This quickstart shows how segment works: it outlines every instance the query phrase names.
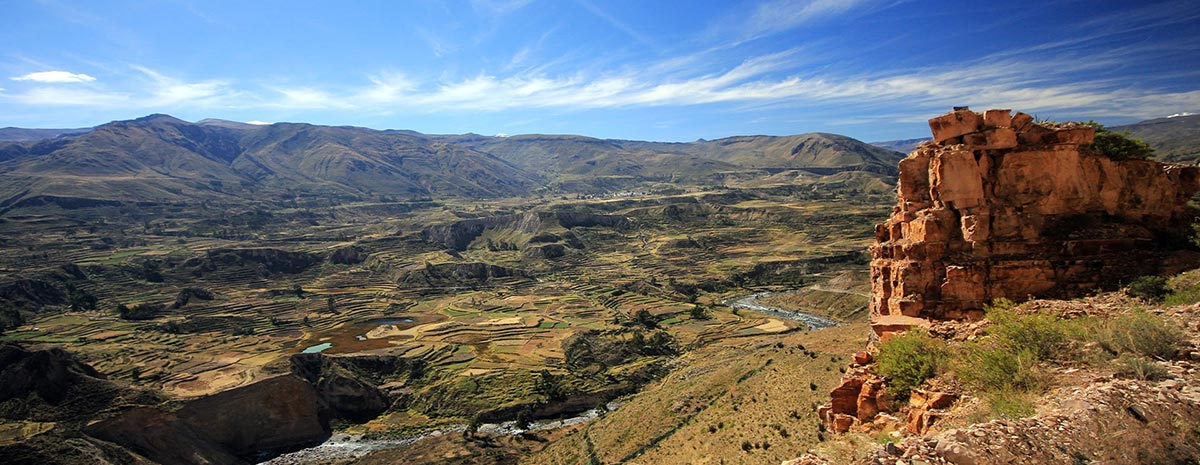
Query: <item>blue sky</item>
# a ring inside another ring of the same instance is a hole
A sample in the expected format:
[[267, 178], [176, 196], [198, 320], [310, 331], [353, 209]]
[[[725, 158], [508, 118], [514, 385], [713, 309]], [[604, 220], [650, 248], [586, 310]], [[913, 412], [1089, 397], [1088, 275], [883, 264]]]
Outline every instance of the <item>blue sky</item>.
[[0, 0], [6, 22], [0, 30], [0, 126], [81, 127], [162, 112], [192, 121], [210, 117], [244, 121], [293, 121], [447, 133], [568, 133], [610, 138], [681, 141], [745, 134], [792, 134], [816, 131], [840, 133], [868, 141], [927, 136], [926, 120], [956, 106], [1013, 108], [1051, 119], [1094, 119], [1113, 124], [1200, 110], [1200, 1], [1060, 1], [763, 0], [759, 1], [551, 0], [399, 1], [18, 1]]

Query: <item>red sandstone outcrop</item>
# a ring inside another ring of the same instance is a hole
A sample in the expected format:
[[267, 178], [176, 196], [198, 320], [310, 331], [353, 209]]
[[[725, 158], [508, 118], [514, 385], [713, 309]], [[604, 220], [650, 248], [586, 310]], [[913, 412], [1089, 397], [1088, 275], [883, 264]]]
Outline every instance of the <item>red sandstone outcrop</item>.
[[959, 396], [949, 393], [916, 389], [910, 393], [909, 402], [909, 409], [906, 416], [906, 431], [910, 434], [924, 434], [940, 415], [939, 410], [949, 408]]
[[[871, 247], [871, 328], [876, 339], [919, 326], [936, 330], [952, 321], [981, 319], [985, 303], [1001, 297], [1019, 301], [1032, 297], [1074, 297], [1097, 289], [1117, 286], [1141, 275], [1175, 273], [1200, 264], [1197, 253], [1176, 251], [1176, 244], [1196, 218], [1188, 202], [1200, 189], [1200, 167], [1168, 165], [1148, 160], [1113, 160], [1091, 146], [1096, 128], [1085, 124], [1040, 125], [1027, 114], [993, 109], [980, 114], [963, 109], [929, 120], [934, 141], [923, 144], [899, 163], [898, 201], [889, 219], [876, 227], [877, 244]], [[836, 432], [876, 427], [878, 413], [894, 411], [883, 380], [870, 371], [871, 353], [861, 351], [841, 384], [831, 392], [832, 404], [818, 408], [820, 419]], [[911, 434], [924, 434], [956, 395], [913, 390], [903, 427]]]
[[1141, 275], [1182, 270], [1184, 257], [1165, 255], [1166, 241], [1191, 222], [1193, 215], [1187, 203], [1200, 188], [1200, 170], [1193, 166], [1167, 165], [1148, 160], [1112, 160], [1090, 146], [1096, 128], [1086, 125], [1039, 126], [1028, 114], [992, 109], [982, 114], [961, 110], [929, 120], [934, 142], [924, 144], [899, 163], [898, 201], [890, 218], [876, 228], [877, 244], [871, 248], [872, 285], [871, 322], [876, 337], [937, 320], [979, 318], [985, 303], [1000, 296], [1019, 301], [1031, 297], [1073, 297], [1096, 289], [1115, 286]]
[[892, 400], [885, 387], [883, 378], [864, 369], [855, 369], [844, 376], [840, 385], [831, 392], [831, 405], [817, 408], [818, 418], [836, 432], [847, 432], [855, 425], [868, 424], [881, 412], [893, 411]]

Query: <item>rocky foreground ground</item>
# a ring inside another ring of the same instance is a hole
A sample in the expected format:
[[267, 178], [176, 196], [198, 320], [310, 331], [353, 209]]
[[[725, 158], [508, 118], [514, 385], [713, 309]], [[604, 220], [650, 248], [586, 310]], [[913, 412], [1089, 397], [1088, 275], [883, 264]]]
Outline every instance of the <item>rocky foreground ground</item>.
[[[875, 430], [876, 437], [854, 431], [799, 458], [787, 461], [783, 465], [809, 465], [843, 463], [891, 465], [1067, 464], [1194, 463], [1200, 458], [1200, 303], [1169, 308], [1153, 308], [1151, 312], [1176, 323], [1184, 332], [1184, 346], [1176, 360], [1156, 360], [1155, 364], [1166, 370], [1162, 380], [1127, 379], [1115, 376], [1112, 371], [1082, 363], [1045, 366], [1047, 376], [1055, 385], [1036, 402], [1037, 414], [1026, 418], [1001, 418], [976, 423], [984, 401], [966, 392], [952, 407], [931, 411], [940, 420], [922, 435], [884, 434]], [[1033, 301], [1023, 307], [1026, 311], [1055, 312], [1064, 317], [1111, 317], [1141, 304], [1119, 294], [1108, 294], [1077, 301]], [[987, 332], [987, 324], [959, 324], [959, 339], [978, 338]], [[866, 446], [869, 452], [861, 454], [861, 443], [882, 439], [883, 445]], [[848, 453], [847, 443], [860, 443], [859, 453]]]

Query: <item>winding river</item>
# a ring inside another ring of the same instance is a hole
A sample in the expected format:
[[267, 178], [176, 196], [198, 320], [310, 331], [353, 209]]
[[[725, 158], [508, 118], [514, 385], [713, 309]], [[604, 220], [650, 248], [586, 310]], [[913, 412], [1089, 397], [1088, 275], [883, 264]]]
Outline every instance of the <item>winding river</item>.
[[757, 302], [758, 298], [780, 293], [762, 292], [749, 295], [730, 298], [722, 301], [723, 304], [732, 308], [743, 308], [783, 318], [804, 322], [809, 328], [814, 330], [827, 328], [837, 326], [839, 322], [829, 318], [809, 313], [801, 312], [794, 312], [764, 305]]
[[[448, 434], [460, 434], [465, 431], [467, 425], [456, 425], [427, 433], [404, 438], [382, 439], [365, 439], [360, 436], [339, 432], [335, 433], [322, 444], [279, 456], [262, 463], [266, 465], [304, 465], [326, 463], [336, 459], [350, 459], [364, 456], [374, 451], [404, 447], [425, 439]], [[573, 417], [556, 420], [541, 420], [533, 422], [528, 431], [550, 430], [590, 421], [605, 413], [597, 409], [591, 409]], [[483, 434], [502, 435], [516, 435], [526, 430], [517, 428], [515, 420], [502, 423], [487, 423], [480, 425], [478, 432]], [[616, 410], [624, 402], [613, 401], [605, 405], [608, 411]]]
[[[367, 439], [343, 433], [336, 433], [325, 442], [319, 445], [277, 457], [264, 463], [271, 465], [301, 465], [313, 463], [324, 463], [332, 459], [345, 459], [363, 456], [373, 451], [403, 447], [426, 438], [447, 434], [458, 434], [465, 430], [465, 425], [459, 425], [413, 437], [392, 439]], [[804, 322], [811, 329], [816, 330], [836, 326], [840, 323], [830, 318], [803, 312], [794, 312], [757, 303], [758, 298], [779, 293], [762, 292], [758, 293], [726, 299], [721, 304], [734, 308], [742, 308], [782, 318]], [[553, 429], [584, 422], [597, 418], [602, 412], [595, 410], [589, 410], [577, 416], [563, 420], [535, 422], [531, 430]], [[478, 432], [489, 434], [516, 434], [523, 431], [515, 427], [515, 422], [481, 425]], [[613, 402], [608, 405], [609, 411], [618, 408], [621, 403]]]

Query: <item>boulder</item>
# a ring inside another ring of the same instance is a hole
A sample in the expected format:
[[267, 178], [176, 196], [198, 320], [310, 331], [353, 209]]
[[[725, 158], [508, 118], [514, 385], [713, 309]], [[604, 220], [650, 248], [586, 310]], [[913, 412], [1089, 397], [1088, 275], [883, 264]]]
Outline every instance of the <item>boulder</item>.
[[985, 126], [999, 128], [1006, 128], [1012, 126], [1012, 120], [1011, 109], [991, 109], [984, 112], [983, 118]]
[[979, 114], [969, 110], [958, 110], [945, 115], [928, 120], [933, 136], [934, 143], [941, 143], [953, 138], [976, 132], [982, 127], [984, 120]]
[[937, 410], [948, 408], [957, 400], [958, 396], [950, 393], [914, 389], [910, 394], [906, 423], [906, 431], [911, 434], [921, 435], [926, 433], [940, 415]]

